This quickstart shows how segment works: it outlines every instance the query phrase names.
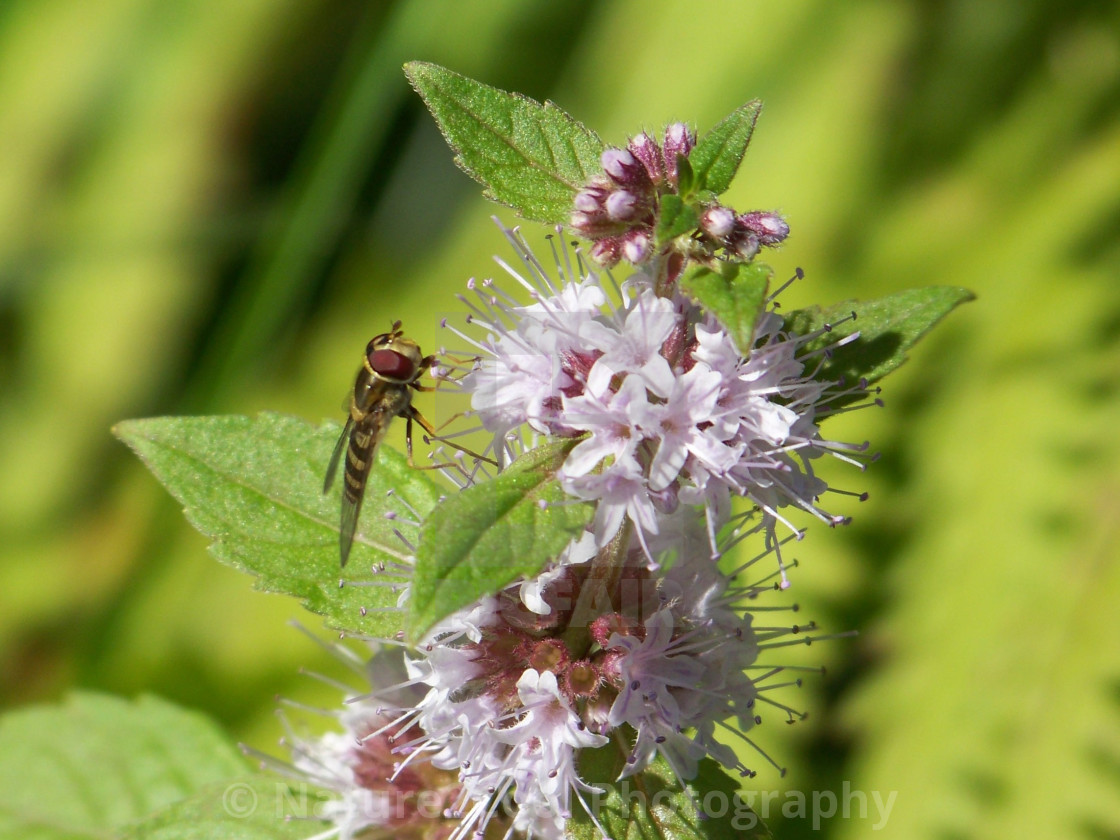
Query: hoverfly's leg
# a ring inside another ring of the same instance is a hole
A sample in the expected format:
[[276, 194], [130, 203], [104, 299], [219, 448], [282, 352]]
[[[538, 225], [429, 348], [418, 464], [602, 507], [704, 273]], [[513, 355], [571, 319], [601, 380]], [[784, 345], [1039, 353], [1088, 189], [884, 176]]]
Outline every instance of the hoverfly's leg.
[[[409, 383], [412, 388], [418, 391], [428, 392], [437, 390], [439, 386], [424, 386], [419, 383], [419, 379], [425, 373], [429, 371], [431, 367], [436, 361], [435, 355], [428, 355], [423, 358], [419, 364], [413, 380]], [[436, 380], [438, 382], [443, 380]]]
[[[430, 435], [432, 439], [437, 440], [480, 461], [484, 461], [494, 466], [498, 466], [497, 462], [490, 458], [479, 454], [448, 439], [439, 436], [435, 428], [414, 406], [409, 406], [406, 416], [408, 420], [406, 428], [406, 444], [408, 448], [410, 465], [412, 465], [411, 456], [411, 423], [413, 419]], [[434, 468], [432, 467], [419, 467], [423, 468]]]
[[[467, 416], [468, 411], [462, 411], [453, 415], [438, 427], [433, 428], [430, 423], [417, 412], [417, 419], [429, 434], [445, 442], [449, 442], [442, 438], [438, 438], [438, 432], [457, 419]], [[412, 388], [421, 392], [434, 392], [439, 390], [439, 383], [449, 380], [441, 378], [436, 380], [438, 385], [432, 386], [419, 385], [419, 374], [416, 380], [410, 383]], [[418, 368], [421, 374], [430, 368], [430, 366], [436, 359], [435, 355], [425, 357]], [[467, 452], [474, 457], [482, 457], [465, 449], [461, 451]], [[462, 361], [448, 356], [458, 363]], [[474, 362], [478, 360], [478, 356], [473, 358]]]
[[454, 462], [438, 463], [434, 464], [422, 465], [415, 464], [413, 456], [412, 425], [414, 416], [419, 418], [419, 414], [412, 408], [406, 416], [406, 440], [407, 462], [411, 468], [421, 470], [437, 469], [455, 467], [461, 469], [462, 465]]
[[481, 360], [481, 356], [471, 356], [462, 358], [443, 352], [442, 357], [449, 359], [454, 363], [460, 365], [465, 365], [469, 363], [473, 365]]
[[411, 468], [416, 468], [413, 459], [412, 426], [412, 417], [410, 413], [406, 418], [406, 431], [405, 435], [406, 439], [407, 462]]
[[[428, 371], [437, 360], [436, 355], [429, 355], [422, 360], [418, 368], [418, 373], [416, 379], [411, 383], [413, 388], [419, 391], [430, 392], [439, 390], [439, 384], [446, 381], [453, 381], [446, 377], [442, 377], [436, 378], [437, 385], [433, 386], [428, 386], [420, 385], [418, 380], [423, 373]], [[450, 359], [455, 365], [465, 365], [468, 363], [475, 363], [479, 361], [480, 357], [476, 356], [463, 359], [447, 354], [443, 354], [443, 358]]]
[[[410, 467], [419, 470], [428, 470], [448, 468], [456, 468], [462, 471], [464, 465], [454, 462], [449, 462], [420, 465], [415, 464], [413, 457], [412, 434], [412, 422], [415, 415], [419, 420], [420, 416], [413, 408], [406, 415], [406, 441], [407, 461]], [[422, 426], [426, 421], [421, 420]]]
[[[436, 427], [435, 432], [439, 432], [453, 422], [468, 416], [469, 411], [461, 411], [451, 416], [443, 423]], [[442, 441], [447, 442], [445, 438], [439, 437], [436, 438]]]

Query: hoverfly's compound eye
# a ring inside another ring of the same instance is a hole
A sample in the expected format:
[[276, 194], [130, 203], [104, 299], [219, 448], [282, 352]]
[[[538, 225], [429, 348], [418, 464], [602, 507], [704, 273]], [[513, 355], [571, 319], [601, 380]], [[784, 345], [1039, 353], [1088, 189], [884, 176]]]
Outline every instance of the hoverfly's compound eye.
[[374, 349], [371, 341], [370, 351], [366, 354], [371, 369], [380, 376], [400, 382], [410, 381], [415, 377], [416, 367], [413, 361], [402, 354], [388, 348]]

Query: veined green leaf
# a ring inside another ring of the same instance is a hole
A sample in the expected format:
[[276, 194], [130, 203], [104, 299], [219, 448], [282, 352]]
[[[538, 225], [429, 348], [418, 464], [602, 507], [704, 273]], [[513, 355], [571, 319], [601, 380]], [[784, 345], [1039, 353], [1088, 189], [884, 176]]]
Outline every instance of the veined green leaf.
[[[698, 775], [688, 783], [688, 790], [680, 788], [675, 774], [667, 762], [660, 756], [639, 774], [620, 780], [626, 757], [615, 742], [595, 750], [584, 750], [580, 757], [579, 768], [582, 779], [606, 792], [586, 794], [585, 798], [595, 817], [612, 838], [646, 838], [660, 840], [767, 840], [773, 836], [749, 806], [740, 791], [738, 782], [722, 770], [716, 762], [707, 758], [701, 760]], [[567, 829], [567, 836], [573, 840], [602, 840], [602, 834], [583, 808], [576, 807]], [[697, 813], [697, 804], [705, 811], [702, 818]]]
[[845, 301], [826, 308], [814, 307], [793, 311], [787, 314], [785, 321], [787, 330], [804, 335], [833, 324], [838, 324], [808, 344], [806, 350], [832, 345], [842, 338], [858, 332], [860, 337], [851, 343], [833, 350], [820, 369], [819, 379], [853, 382], [865, 377], [869, 383], [876, 381], [906, 361], [907, 352], [939, 321], [960, 304], [975, 298], [967, 289], [945, 286], [931, 286], [901, 292], [869, 301]]
[[40, 706], [10, 712], [0, 719], [0, 837], [52, 840], [107, 836], [113, 831], [162, 808], [248, 773], [247, 763], [227, 737], [206, 718], [147, 695], [132, 702], [102, 695], [81, 693], [56, 706]]
[[468, 488], [444, 500], [422, 525], [410, 600], [410, 637], [416, 640], [442, 618], [521, 577], [533, 576], [558, 554], [583, 529], [593, 513], [592, 505], [566, 498], [554, 474], [577, 441], [563, 440], [545, 444], [525, 454], [492, 480]]
[[[132, 447], [174, 497], [182, 503], [190, 523], [213, 540], [211, 551], [222, 562], [257, 576], [257, 588], [299, 597], [307, 608], [326, 617], [332, 626], [375, 635], [392, 635], [399, 630], [399, 620], [376, 609], [395, 606], [397, 596], [393, 587], [348, 587], [339, 585], [339, 490], [323, 495], [323, 475], [341, 429], [333, 422], [317, 429], [298, 419], [265, 412], [257, 416], [166, 417], [122, 422], [113, 431]], [[403, 455], [381, 445], [370, 476], [348, 571], [404, 561], [406, 553], [385, 513], [405, 509], [411, 517], [424, 517], [435, 505], [440, 491], [424, 473], [409, 467]]]
[[309, 785], [263, 776], [251, 776], [208, 786], [195, 795], [177, 802], [130, 826], [116, 837], [120, 840], [305, 840], [312, 832], [309, 827], [322, 828], [324, 824], [318, 821], [326, 795]]
[[740, 353], [747, 354], [753, 342], [753, 334], [760, 314], [764, 306], [772, 270], [764, 264], [753, 262], [748, 264], [728, 263], [722, 267], [722, 272], [715, 272], [703, 267], [695, 268], [681, 280], [680, 288], [719, 320], [721, 324], [731, 335]]
[[689, 156], [695, 176], [695, 190], [707, 190], [717, 195], [726, 191], [732, 182], [748, 146], [762, 105], [759, 100], [752, 100], [739, 108], [719, 123], [699, 140]]
[[575, 194], [595, 174], [601, 172], [600, 157], [604, 146], [596, 134], [550, 102], [541, 104], [525, 96], [496, 89], [431, 63], [411, 62], [404, 66], [407, 77], [426, 104], [455, 155], [456, 164], [485, 187], [486, 197], [509, 206], [527, 219], [553, 224], [568, 224]]

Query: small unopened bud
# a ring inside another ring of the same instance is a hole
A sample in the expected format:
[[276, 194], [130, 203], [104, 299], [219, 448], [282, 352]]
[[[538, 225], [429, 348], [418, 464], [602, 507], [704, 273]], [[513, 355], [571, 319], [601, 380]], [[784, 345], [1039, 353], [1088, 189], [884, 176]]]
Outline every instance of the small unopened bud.
[[601, 193], [597, 190], [585, 189], [577, 193], [574, 200], [574, 205], [577, 210], [586, 213], [593, 213], [601, 211]]
[[609, 237], [595, 242], [590, 251], [591, 258], [601, 265], [608, 268], [615, 266], [622, 257], [622, 243], [618, 237]]
[[573, 212], [570, 217], [570, 226], [579, 230], [588, 230], [593, 224], [591, 216], [585, 212]]
[[663, 155], [667, 177], [674, 186], [677, 184], [677, 156], [687, 157], [695, 144], [695, 137], [685, 123], [674, 123], [667, 126], [663, 150]]
[[732, 232], [735, 221], [734, 213], [730, 209], [717, 205], [708, 209], [701, 215], [700, 222], [701, 227], [707, 234], [716, 239], [722, 239]]
[[608, 216], [614, 221], [627, 221], [635, 217], [638, 200], [634, 194], [626, 190], [618, 190], [613, 192], [607, 197], [605, 205]]
[[664, 163], [661, 150], [656, 141], [644, 132], [630, 139], [628, 148], [635, 158], [639, 160], [648, 172], [651, 182], [656, 185], [660, 185], [665, 179]]
[[621, 149], [608, 149], [601, 154], [601, 163], [608, 176], [621, 186], [629, 186], [637, 184], [648, 178], [645, 168], [629, 151]]
[[759, 239], [756, 234], [737, 232], [727, 246], [732, 250], [742, 259], [746, 262], [754, 258], [757, 254], [761, 246]]
[[651, 244], [649, 236], [643, 232], [635, 230], [625, 235], [622, 247], [622, 254], [626, 260], [633, 264], [639, 264], [645, 261], [651, 254]]
[[736, 221], [739, 226], [757, 236], [761, 245], [770, 246], [777, 245], [788, 237], [790, 230], [789, 226], [781, 216], [775, 213], [760, 211], [753, 211], [739, 216]]

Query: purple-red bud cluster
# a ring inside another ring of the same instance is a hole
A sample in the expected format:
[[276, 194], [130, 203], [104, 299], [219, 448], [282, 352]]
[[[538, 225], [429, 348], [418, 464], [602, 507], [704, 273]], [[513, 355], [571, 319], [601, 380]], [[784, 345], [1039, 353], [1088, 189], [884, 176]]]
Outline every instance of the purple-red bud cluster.
[[[623, 260], [640, 265], [652, 256], [662, 196], [680, 193], [678, 160], [689, 157], [696, 143], [696, 135], [682, 122], [667, 126], [662, 144], [644, 132], [632, 138], [625, 149], [609, 148], [600, 156], [604, 174], [596, 176], [575, 195], [571, 226], [581, 235], [593, 241], [591, 256], [602, 265], [611, 267]], [[690, 242], [691, 257], [711, 258], [719, 248], [744, 261], [752, 259], [761, 247], [777, 245], [788, 236], [789, 227], [779, 214], [757, 211], [737, 215], [733, 210], [711, 201], [701, 214], [699, 226]]]
[[666, 129], [663, 147], [646, 132], [631, 139], [625, 149], [610, 148], [603, 152], [601, 159], [604, 174], [593, 178], [575, 197], [571, 225], [581, 234], [594, 242], [590, 255], [601, 264], [611, 267], [624, 259], [635, 264], [643, 263], [652, 254], [653, 236], [661, 195], [678, 191], [678, 156], [687, 157], [695, 143], [695, 136], [683, 123], [674, 123]]

